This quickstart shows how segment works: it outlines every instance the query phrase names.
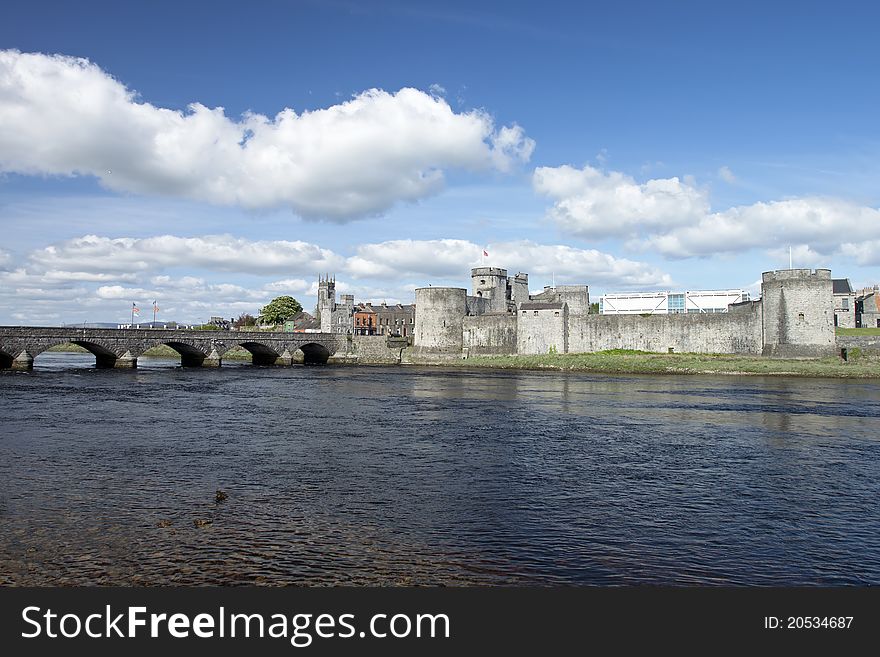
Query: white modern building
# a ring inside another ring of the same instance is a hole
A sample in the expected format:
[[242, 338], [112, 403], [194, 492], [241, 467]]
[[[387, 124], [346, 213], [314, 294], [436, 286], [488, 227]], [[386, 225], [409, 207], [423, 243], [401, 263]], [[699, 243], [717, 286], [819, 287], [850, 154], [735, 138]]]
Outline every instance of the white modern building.
[[700, 291], [673, 292], [669, 291], [655, 292], [638, 292], [602, 295], [599, 302], [599, 313], [605, 315], [630, 314], [649, 315], [654, 314], [697, 313], [720, 313], [727, 312], [729, 304], [738, 303], [750, 300], [749, 293], [743, 290], [706, 290]]

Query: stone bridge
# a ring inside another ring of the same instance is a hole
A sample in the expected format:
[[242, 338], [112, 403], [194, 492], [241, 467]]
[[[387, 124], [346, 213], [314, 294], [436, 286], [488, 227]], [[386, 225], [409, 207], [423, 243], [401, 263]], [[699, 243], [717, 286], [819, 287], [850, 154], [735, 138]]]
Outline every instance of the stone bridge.
[[332, 354], [345, 354], [349, 347], [347, 335], [323, 333], [301, 333], [181, 330], [155, 329], [104, 329], [0, 326], [0, 369], [32, 369], [35, 356], [56, 345], [70, 343], [81, 346], [95, 355], [97, 368], [133, 368], [137, 366], [137, 359], [148, 349], [161, 345], [167, 345], [180, 353], [182, 366], [219, 367], [225, 353], [234, 347], [242, 347], [251, 353], [253, 363], [259, 365], [291, 365], [297, 350], [302, 351], [304, 363], [325, 363]]

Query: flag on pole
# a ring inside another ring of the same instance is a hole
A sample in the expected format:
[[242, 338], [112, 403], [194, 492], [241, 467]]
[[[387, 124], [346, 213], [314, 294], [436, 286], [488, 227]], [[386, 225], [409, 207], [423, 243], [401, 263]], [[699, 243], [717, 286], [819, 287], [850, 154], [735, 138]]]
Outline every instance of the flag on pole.
[[488, 255], [487, 251], [483, 250], [483, 255], [484, 257], [488, 257], [489, 253]]
[[154, 300], [153, 304], [153, 308], [154, 312], [158, 312], [160, 309], [157, 304], [157, 301]]
[[132, 313], [135, 315], [139, 315], [140, 310], [139, 309], [137, 306], [137, 304], [133, 302], [132, 307]]

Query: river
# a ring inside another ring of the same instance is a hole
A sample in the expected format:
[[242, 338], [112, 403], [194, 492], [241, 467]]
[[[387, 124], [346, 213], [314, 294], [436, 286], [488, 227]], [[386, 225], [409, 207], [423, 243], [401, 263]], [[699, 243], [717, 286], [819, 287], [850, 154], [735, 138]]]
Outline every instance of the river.
[[37, 358], [35, 371], [0, 373], [0, 585], [270, 584], [327, 585], [626, 585], [631, 584], [880, 585], [880, 381], [712, 376], [627, 376], [405, 367], [299, 366], [280, 368], [227, 364], [218, 369], [180, 369], [174, 361], [142, 358], [137, 371], [96, 370], [90, 355], [46, 353]]

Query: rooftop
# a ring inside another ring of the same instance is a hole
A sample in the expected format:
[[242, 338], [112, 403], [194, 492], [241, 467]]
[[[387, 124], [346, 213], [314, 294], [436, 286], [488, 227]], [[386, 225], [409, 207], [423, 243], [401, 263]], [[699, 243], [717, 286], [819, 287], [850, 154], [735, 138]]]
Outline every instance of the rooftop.
[[833, 294], [852, 294], [853, 292], [849, 279], [832, 279], [833, 289]]

